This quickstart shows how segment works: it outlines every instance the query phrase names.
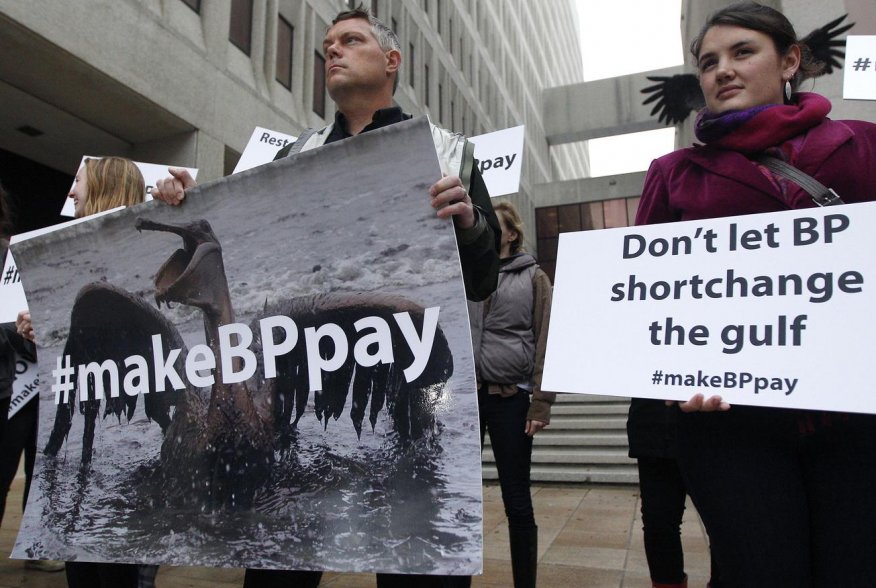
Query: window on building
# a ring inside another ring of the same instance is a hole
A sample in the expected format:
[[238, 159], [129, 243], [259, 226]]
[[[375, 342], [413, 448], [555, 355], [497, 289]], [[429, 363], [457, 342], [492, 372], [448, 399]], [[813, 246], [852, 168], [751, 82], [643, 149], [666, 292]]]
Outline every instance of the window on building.
[[437, 31], [440, 37], [442, 29], [442, 13], [441, 8], [443, 3], [439, 0], [436, 4], [436, 19]]
[[438, 118], [443, 124], [444, 118], [444, 102], [443, 85], [439, 83], [438, 88]]
[[229, 36], [229, 40], [246, 54], [250, 56], [252, 36], [252, 28], [253, 0], [231, 0], [231, 14]]
[[424, 64], [424, 102], [427, 107], [430, 105], [430, 79], [429, 68], [428, 64]]
[[293, 51], [294, 27], [280, 15], [278, 20], [277, 39], [276, 72], [276, 80], [291, 91]]
[[398, 26], [397, 20], [395, 18], [391, 18], [390, 21], [390, 27], [394, 33], [398, 36], [399, 35]]
[[553, 281], [556, 263], [558, 238], [561, 233], [577, 231], [629, 226], [633, 225], [639, 197], [611, 199], [600, 201], [539, 208], [535, 209], [536, 225], [537, 251], [540, 266]]
[[451, 57], [453, 54], [453, 42], [454, 38], [453, 31], [453, 21], [451, 17], [448, 24], [449, 29], [448, 44], [450, 51]]
[[371, 5], [371, 11], [372, 15], [376, 18], [380, 17], [379, 16], [378, 4], [379, 4], [378, 0], [372, 0]]
[[200, 0], [182, 0], [182, 2], [196, 12], [196, 13], [200, 13], [200, 4], [201, 4]]
[[412, 89], [415, 85], [415, 47], [413, 42], [409, 42], [408, 65], [408, 82]]
[[314, 52], [313, 92], [313, 112], [320, 116], [321, 118], [325, 118], [325, 106], [326, 102], [325, 95], [325, 58], [317, 52]]

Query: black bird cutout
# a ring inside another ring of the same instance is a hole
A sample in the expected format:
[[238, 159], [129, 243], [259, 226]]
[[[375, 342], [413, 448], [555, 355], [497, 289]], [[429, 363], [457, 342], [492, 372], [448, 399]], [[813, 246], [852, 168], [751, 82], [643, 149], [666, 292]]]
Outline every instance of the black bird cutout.
[[[154, 280], [156, 305], [175, 303], [194, 306], [202, 310], [207, 345], [216, 357], [215, 380], [210, 389], [197, 389], [186, 381], [184, 391], [156, 390], [156, 369], [151, 358], [180, 349], [172, 365], [180, 375], [185, 373], [186, 348], [176, 328], [160, 311], [141, 298], [109, 284], [98, 281], [84, 286], [76, 297], [64, 352], [75, 366], [111, 360], [120, 374], [126, 373], [126, 359], [136, 355], [145, 359], [150, 389], [143, 396], [145, 415], [160, 426], [164, 436], [161, 451], [162, 463], [188, 476], [205, 478], [213, 504], [247, 506], [257, 488], [269, 475], [267, 466], [290, 445], [310, 395], [307, 354], [302, 341], [276, 359], [276, 377], [266, 377], [257, 317], [250, 326], [255, 338], [249, 347], [259, 360], [255, 375], [246, 381], [227, 384], [220, 375], [219, 328], [235, 322], [220, 244], [207, 221], [197, 220], [184, 225], [170, 225], [137, 218], [136, 229], [174, 233], [183, 238], [183, 247], [176, 250], [157, 272]], [[290, 317], [301, 331], [329, 323], [339, 326], [349, 342], [373, 328], [355, 324], [365, 317], [382, 319], [389, 331], [394, 361], [364, 367], [355, 361], [352, 345], [341, 367], [321, 373], [322, 389], [313, 393], [316, 415], [327, 428], [329, 419], [338, 420], [352, 392], [350, 416], [358, 435], [367, 411], [372, 429], [384, 408], [401, 446], [429, 436], [435, 429], [435, 408], [454, 367], [451, 352], [440, 326], [436, 326], [430, 354], [419, 376], [408, 382], [402, 371], [415, 358], [400, 324], [394, 318], [397, 313], [407, 313], [413, 328], [423, 336], [426, 309], [402, 297], [377, 293], [333, 293], [296, 298], [265, 307], [263, 317]], [[85, 421], [81, 462], [84, 468], [91, 462], [96, 421], [102, 400], [95, 395], [94, 378], [87, 378], [87, 400], [79, 401], [78, 380], [65, 403], [59, 404], [45, 454], [50, 457], [58, 454], [70, 432], [77, 402]], [[129, 421], [137, 410], [138, 396], [129, 396], [123, 391], [111, 399], [105, 388], [105, 415], [126, 416]], [[334, 355], [332, 339], [320, 339], [319, 354], [324, 358]], [[155, 354], [153, 335], [160, 335], [161, 349]]]
[[[641, 90], [641, 93], [648, 95], [642, 105], [646, 105], [656, 102], [650, 112], [651, 116], [658, 115], [658, 120], [667, 125], [675, 125], [684, 122], [692, 111], [697, 111], [706, 105], [696, 74], [677, 74], [672, 76], [648, 76], [647, 79], [656, 83]], [[848, 15], [846, 14], [813, 31], [800, 41], [808, 47], [815, 61], [825, 64], [823, 69], [813, 77], [832, 74], [835, 69], [841, 69], [844, 56], [845, 41], [837, 38], [853, 27], [854, 23], [841, 24]]]

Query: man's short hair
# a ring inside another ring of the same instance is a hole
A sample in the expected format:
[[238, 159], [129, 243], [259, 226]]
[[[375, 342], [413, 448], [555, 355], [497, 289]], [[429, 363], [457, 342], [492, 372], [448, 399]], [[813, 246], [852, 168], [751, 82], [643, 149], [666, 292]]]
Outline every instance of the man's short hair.
[[[331, 23], [334, 25], [341, 21], [360, 18], [366, 20], [370, 23], [372, 34], [383, 51], [395, 50], [401, 52], [401, 46], [398, 37], [394, 31], [383, 22], [371, 14], [370, 10], [360, 3], [356, 8], [338, 13]], [[397, 70], [393, 85], [393, 95], [395, 92], [399, 83], [400, 70]]]

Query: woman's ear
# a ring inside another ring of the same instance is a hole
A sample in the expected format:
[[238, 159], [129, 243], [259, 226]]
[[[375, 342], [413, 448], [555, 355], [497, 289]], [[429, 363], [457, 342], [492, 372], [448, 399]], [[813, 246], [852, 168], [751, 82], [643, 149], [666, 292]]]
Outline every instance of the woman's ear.
[[800, 67], [802, 59], [801, 54], [801, 49], [799, 45], [796, 44], [791, 46], [788, 50], [782, 57], [782, 71], [783, 81], [790, 81], [796, 74]]

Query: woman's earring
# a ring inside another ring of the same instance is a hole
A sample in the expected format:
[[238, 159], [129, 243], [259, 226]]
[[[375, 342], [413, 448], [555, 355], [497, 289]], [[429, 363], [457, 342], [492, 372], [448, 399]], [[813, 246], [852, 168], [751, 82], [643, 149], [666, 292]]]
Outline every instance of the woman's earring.
[[784, 92], [785, 102], [788, 103], [791, 101], [792, 91], [792, 87], [790, 81], [785, 81], [784, 88]]

